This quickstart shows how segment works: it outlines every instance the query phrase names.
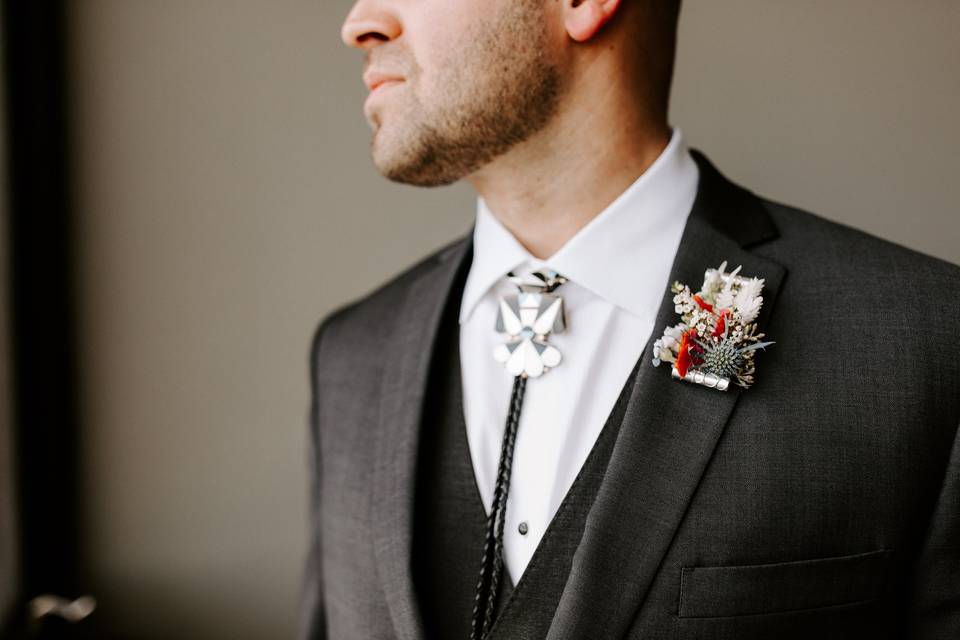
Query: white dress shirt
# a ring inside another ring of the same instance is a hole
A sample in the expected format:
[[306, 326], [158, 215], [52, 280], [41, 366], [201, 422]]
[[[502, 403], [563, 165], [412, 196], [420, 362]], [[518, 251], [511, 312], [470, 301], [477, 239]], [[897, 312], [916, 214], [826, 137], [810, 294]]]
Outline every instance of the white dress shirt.
[[[592, 448], [622, 388], [651, 335], [659, 304], [668, 286], [669, 271], [697, 190], [699, 172], [677, 128], [658, 159], [609, 205], [545, 261], [533, 257], [498, 220], [479, 197], [474, 232], [474, 256], [461, 301], [459, 319], [464, 415], [471, 458], [480, 495], [489, 515], [513, 378], [493, 357], [493, 348], [507, 338], [495, 332], [499, 296], [515, 293], [515, 287], [503, 277], [508, 272], [550, 267], [569, 279], [555, 291], [565, 299], [567, 327], [563, 333], [550, 335], [548, 341], [559, 349], [563, 359], [557, 367], [527, 382], [515, 448], [504, 535], [505, 565], [516, 585], [548, 526]], [[520, 534], [520, 522], [526, 523], [526, 534]]]

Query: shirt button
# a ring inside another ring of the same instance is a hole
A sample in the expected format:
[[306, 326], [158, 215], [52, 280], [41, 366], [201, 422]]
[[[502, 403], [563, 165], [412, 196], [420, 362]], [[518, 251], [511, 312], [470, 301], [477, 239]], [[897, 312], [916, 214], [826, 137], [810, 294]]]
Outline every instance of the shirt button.
[[529, 529], [528, 524], [526, 521], [522, 521], [524, 522], [520, 522], [518, 526], [518, 530], [521, 535], [525, 535], [527, 534]]

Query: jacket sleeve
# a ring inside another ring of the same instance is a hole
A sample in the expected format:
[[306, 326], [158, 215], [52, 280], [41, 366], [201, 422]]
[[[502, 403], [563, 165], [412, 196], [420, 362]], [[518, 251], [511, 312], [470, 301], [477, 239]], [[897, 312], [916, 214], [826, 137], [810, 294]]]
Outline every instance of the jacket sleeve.
[[321, 534], [322, 530], [320, 518], [321, 479], [319, 417], [319, 395], [317, 370], [321, 338], [327, 321], [321, 323], [315, 333], [310, 351], [310, 400], [308, 424], [307, 453], [307, 467], [310, 490], [309, 519], [309, 543], [303, 572], [300, 605], [299, 640], [325, 640], [327, 636], [323, 578]]
[[923, 640], [943, 640], [960, 638], [960, 427], [953, 444], [944, 480], [929, 529], [915, 569], [906, 628], [908, 638]]

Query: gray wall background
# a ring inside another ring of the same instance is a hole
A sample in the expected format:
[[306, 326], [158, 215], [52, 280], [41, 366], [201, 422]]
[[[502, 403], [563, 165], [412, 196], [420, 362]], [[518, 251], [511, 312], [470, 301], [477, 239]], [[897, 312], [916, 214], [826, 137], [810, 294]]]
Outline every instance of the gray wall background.
[[[235, 639], [292, 636], [295, 626], [300, 565], [306, 542], [307, 482], [304, 465], [308, 343], [317, 319], [469, 228], [474, 211], [473, 193], [465, 186], [423, 191], [391, 184], [376, 175], [368, 158], [369, 131], [361, 113], [360, 54], [343, 48], [337, 35], [349, 1], [282, 2], [243, 0], [87, 0], [69, 5], [74, 187], [80, 226], [79, 264], [83, 424], [84, 552], [90, 590], [101, 600], [97, 618], [129, 637]], [[683, 14], [672, 120], [729, 175], [757, 191], [955, 262], [960, 261], [958, 207], [960, 60], [960, 4], [951, 0], [687, 1]]]

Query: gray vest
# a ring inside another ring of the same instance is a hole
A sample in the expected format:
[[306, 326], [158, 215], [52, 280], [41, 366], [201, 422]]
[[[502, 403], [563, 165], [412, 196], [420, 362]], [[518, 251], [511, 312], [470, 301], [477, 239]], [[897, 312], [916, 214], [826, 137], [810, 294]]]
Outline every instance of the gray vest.
[[[469, 453], [462, 402], [457, 313], [463, 281], [462, 274], [443, 316], [427, 391], [418, 456], [412, 568], [416, 593], [428, 640], [468, 640], [485, 531], [486, 514], [477, 487]], [[574, 554], [583, 533], [586, 517], [603, 477], [638, 369], [635, 365], [585, 463], [565, 497], [517, 585], [512, 585], [508, 571], [504, 573], [491, 639], [541, 639], [546, 636], [568, 576]]]

